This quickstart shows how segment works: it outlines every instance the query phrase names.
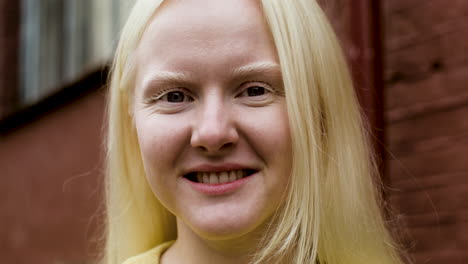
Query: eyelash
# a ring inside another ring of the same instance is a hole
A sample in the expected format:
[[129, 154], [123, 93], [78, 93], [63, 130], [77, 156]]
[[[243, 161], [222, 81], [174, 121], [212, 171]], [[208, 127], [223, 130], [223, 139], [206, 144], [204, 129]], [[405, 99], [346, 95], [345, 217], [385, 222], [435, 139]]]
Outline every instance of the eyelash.
[[[254, 87], [261, 87], [265, 89], [266, 91], [271, 92], [277, 92], [275, 88], [273, 88], [273, 86], [266, 82], [258, 81], [247, 81], [249, 82], [245, 82], [240, 86], [248, 86], [243, 89], [242, 90], [239, 94], [239, 95], [243, 93], [248, 89]], [[247, 85], [249, 84], [253, 84], [255, 83], [260, 85]]]
[[[190, 97], [190, 96], [186, 94], [190, 94], [190, 93], [187, 89], [183, 88], [176, 87], [176, 88], [163, 89], [153, 96], [146, 102], [148, 103], [152, 103], [156, 102], [166, 95], [170, 92], [175, 92], [179, 91], [184, 93], [185, 95]], [[240, 87], [247, 86], [245, 85], [257, 83], [263, 85], [256, 85], [256, 86], [261, 87], [268, 91], [269, 92], [278, 92], [273, 86], [266, 82], [260, 81], [248, 81], [241, 84]], [[248, 88], [255, 87], [255, 86], [248, 86], [243, 89], [235, 96], [237, 97], [244, 93]]]
[[156, 102], [162, 98], [162, 97], [166, 95], [170, 92], [175, 92], [179, 91], [184, 93], [185, 94], [190, 93], [187, 89], [183, 88], [175, 87], [177, 88], [174, 88], [164, 89], [160, 91], [153, 96], [150, 97], [148, 101], [148, 103], [152, 103]]

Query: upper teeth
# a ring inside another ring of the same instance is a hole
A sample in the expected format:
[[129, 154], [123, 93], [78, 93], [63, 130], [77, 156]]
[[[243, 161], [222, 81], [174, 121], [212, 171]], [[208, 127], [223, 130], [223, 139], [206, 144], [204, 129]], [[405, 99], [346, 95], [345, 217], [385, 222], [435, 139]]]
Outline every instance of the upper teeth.
[[240, 179], [244, 176], [244, 172], [241, 170], [231, 170], [233, 171], [213, 172], [197, 172], [197, 178], [198, 182], [208, 184], [218, 184], [230, 182]]

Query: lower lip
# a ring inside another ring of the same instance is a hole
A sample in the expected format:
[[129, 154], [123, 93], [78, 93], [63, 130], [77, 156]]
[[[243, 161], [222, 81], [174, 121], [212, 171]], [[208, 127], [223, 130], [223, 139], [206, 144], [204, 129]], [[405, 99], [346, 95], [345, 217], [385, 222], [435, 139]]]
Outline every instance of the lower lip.
[[224, 195], [234, 192], [247, 182], [255, 175], [258, 173], [253, 174], [235, 181], [231, 182], [216, 184], [209, 184], [194, 182], [184, 178], [185, 180], [189, 182], [194, 189], [198, 191], [207, 195], [215, 196]]

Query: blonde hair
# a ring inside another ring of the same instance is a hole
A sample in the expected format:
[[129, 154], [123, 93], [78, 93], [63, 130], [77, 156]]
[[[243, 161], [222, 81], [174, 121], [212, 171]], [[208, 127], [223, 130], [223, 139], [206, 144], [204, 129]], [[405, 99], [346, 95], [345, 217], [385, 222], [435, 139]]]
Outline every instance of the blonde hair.
[[[377, 190], [380, 185], [376, 167], [347, 66], [335, 35], [325, 16], [315, 0], [262, 0], [264, 14], [275, 42], [283, 76], [293, 148], [293, 170], [285, 206], [279, 210], [272, 225], [255, 257], [254, 263], [315, 263], [340, 264], [367, 263], [394, 264], [401, 263], [398, 250], [387, 229], [381, 211], [381, 199]], [[160, 203], [152, 192], [146, 180], [135, 130], [129, 108], [135, 71], [133, 61], [133, 54], [148, 23], [163, 0], [139, 0], [135, 5], [123, 30], [112, 67], [108, 113], [109, 122], [107, 144], [107, 175], [106, 179], [107, 213], [104, 264], [119, 264], [129, 257], [143, 252], [165, 241], [176, 239], [175, 219]]]

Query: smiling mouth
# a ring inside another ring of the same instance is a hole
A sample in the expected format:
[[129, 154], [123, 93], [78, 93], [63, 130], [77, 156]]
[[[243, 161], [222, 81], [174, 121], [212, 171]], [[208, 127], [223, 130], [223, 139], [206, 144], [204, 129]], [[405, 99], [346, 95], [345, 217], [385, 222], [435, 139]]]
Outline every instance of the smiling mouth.
[[232, 182], [252, 175], [258, 171], [250, 169], [244, 169], [242, 170], [235, 170], [216, 172], [192, 172], [185, 175], [183, 177], [193, 182], [207, 184], [220, 184]]

